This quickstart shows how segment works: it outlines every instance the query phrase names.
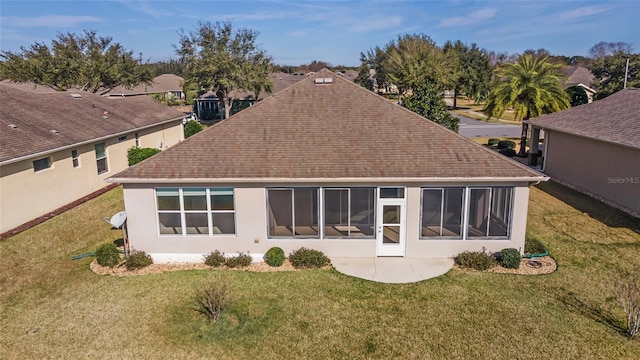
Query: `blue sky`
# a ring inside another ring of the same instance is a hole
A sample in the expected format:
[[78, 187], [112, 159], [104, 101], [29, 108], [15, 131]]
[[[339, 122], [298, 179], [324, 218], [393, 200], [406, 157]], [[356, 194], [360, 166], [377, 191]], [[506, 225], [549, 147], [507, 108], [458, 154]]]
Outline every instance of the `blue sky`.
[[175, 58], [173, 44], [178, 44], [178, 30], [190, 31], [196, 29], [198, 22], [228, 20], [238, 27], [246, 27], [259, 32], [258, 43], [280, 64], [298, 65], [315, 60], [326, 61], [333, 65], [358, 65], [360, 53], [378, 45], [382, 47], [401, 33], [424, 33], [441, 45], [448, 40], [461, 40], [466, 43], [474, 42], [486, 49], [514, 54], [529, 49], [545, 48], [558, 55], [586, 55], [589, 48], [599, 41], [621, 41], [631, 43], [636, 53], [640, 51], [640, 2], [636, 0], [622, 1], [463, 1], [459, 0], [439, 1], [233, 1], [99, 1], [95, 0], [63, 1], [1, 0], [0, 5], [0, 49], [16, 51], [37, 41], [49, 43], [60, 32], [80, 32], [85, 29], [96, 30], [101, 36], [109, 36], [136, 54], [142, 53], [145, 60], [158, 61]]

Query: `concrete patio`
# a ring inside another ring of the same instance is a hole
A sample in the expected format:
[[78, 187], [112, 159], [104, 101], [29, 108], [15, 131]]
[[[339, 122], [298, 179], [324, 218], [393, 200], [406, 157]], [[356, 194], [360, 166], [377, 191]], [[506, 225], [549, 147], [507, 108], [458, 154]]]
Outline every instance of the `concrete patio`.
[[453, 259], [447, 258], [417, 258], [395, 257], [377, 257], [375, 258], [332, 258], [332, 264], [336, 270], [344, 274], [368, 280], [384, 283], [411, 283], [421, 281], [439, 276], [444, 274], [450, 270], [454, 264]]

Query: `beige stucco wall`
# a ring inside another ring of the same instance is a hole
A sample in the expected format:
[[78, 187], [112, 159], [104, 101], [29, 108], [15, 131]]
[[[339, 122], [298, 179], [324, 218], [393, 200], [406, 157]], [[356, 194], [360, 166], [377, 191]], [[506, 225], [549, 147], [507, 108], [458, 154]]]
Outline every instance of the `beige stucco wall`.
[[618, 206], [640, 215], [640, 150], [554, 131], [547, 131], [545, 143], [547, 147], [544, 171], [551, 177], [571, 185], [578, 189], [595, 195]]
[[[277, 246], [282, 248], [287, 254], [303, 246], [322, 251], [329, 257], [376, 257], [376, 239], [267, 239], [267, 215], [266, 192], [264, 184], [253, 185], [209, 184], [189, 184], [188, 187], [235, 187], [236, 236], [219, 235], [211, 237], [207, 235], [188, 236], [166, 235], [159, 235], [155, 198], [155, 187], [176, 187], [176, 184], [158, 184], [154, 186], [138, 184], [124, 184], [125, 207], [128, 218], [127, 223], [130, 246], [151, 254], [156, 262], [202, 261], [202, 255], [218, 249], [228, 255], [240, 252], [249, 252], [257, 257], [262, 256], [270, 247]], [[488, 251], [495, 252], [505, 248], [515, 248], [522, 251], [524, 247], [529, 191], [528, 183], [510, 184], [515, 186], [511, 238], [504, 240], [420, 240], [420, 186], [407, 187], [406, 257], [452, 257], [465, 250], [480, 250], [484, 248]], [[485, 184], [497, 186], [500, 184]]]
[[[135, 145], [135, 131], [129, 133], [88, 144], [5, 165], [0, 168], [0, 234], [5, 232], [87, 195], [108, 185], [104, 179], [117, 173], [128, 167], [126, 150]], [[141, 147], [158, 147], [162, 141], [163, 149], [176, 144], [183, 139], [182, 121], [178, 120], [173, 122], [138, 131]], [[94, 145], [102, 142], [106, 144], [108, 171], [98, 176]], [[33, 161], [47, 157], [51, 158], [51, 168], [34, 173]], [[71, 150], [78, 150], [80, 167], [73, 168]], [[119, 142], [118, 138], [126, 135], [127, 139]]]

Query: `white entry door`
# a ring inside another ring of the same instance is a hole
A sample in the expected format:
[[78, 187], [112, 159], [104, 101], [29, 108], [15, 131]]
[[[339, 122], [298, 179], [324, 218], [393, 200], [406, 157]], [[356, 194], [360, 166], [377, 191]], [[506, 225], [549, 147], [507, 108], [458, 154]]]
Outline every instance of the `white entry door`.
[[405, 251], [406, 203], [406, 199], [388, 198], [378, 199], [377, 224], [377, 256], [405, 256]]

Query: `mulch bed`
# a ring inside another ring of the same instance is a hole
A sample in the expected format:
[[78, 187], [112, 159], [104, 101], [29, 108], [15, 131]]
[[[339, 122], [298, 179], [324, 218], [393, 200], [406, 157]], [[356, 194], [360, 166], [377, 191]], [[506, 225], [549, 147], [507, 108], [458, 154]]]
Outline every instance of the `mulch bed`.
[[[525, 275], [541, 275], [553, 273], [557, 269], [557, 265], [554, 259], [548, 256], [529, 259], [522, 259], [519, 269], [510, 269], [497, 265], [485, 272]], [[454, 265], [455, 269], [463, 271], [477, 271], [475, 270], [466, 268], [462, 268], [458, 265]]]

